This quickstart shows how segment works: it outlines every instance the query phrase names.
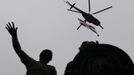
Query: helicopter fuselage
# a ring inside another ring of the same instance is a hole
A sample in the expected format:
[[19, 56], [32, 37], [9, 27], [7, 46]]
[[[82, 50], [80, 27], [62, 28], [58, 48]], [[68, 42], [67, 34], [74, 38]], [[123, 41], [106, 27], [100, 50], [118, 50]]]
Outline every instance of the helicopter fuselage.
[[94, 25], [99, 26], [100, 25], [100, 21], [93, 16], [89, 13], [87, 13], [74, 6], [73, 7], [73, 8], [80, 12], [87, 22], [88, 20], [89, 23], [93, 23]]
[[82, 15], [85, 19], [87, 21], [90, 23], [92, 23], [97, 26], [98, 26], [100, 25], [100, 21], [90, 14], [88, 13], [83, 12], [82, 14], [81, 12]]

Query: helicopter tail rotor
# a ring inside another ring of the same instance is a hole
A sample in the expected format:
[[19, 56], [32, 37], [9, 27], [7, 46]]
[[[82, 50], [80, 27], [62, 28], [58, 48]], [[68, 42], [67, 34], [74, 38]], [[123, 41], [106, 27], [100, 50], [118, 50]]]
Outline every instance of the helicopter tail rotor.
[[70, 9], [72, 9], [75, 5], [77, 3], [73, 3], [75, 4], [71, 5]]

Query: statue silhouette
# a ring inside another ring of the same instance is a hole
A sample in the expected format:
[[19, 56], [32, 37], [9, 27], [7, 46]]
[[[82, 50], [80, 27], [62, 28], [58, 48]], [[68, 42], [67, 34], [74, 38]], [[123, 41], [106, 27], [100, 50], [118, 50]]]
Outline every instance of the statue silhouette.
[[39, 57], [40, 57], [39, 61], [34, 60], [34, 59], [29, 56], [22, 50], [18, 40], [17, 31], [18, 27], [15, 27], [14, 22], [10, 23], [9, 21], [8, 24], [5, 25], [7, 25], [6, 28], [11, 36], [12, 38], [13, 47], [16, 53], [19, 57], [20, 58], [22, 63], [26, 66], [27, 71], [26, 75], [57, 75], [55, 67], [51, 65], [48, 65], [49, 61], [51, 61], [52, 57], [52, 53], [51, 50], [47, 49], [46, 49], [41, 52]]
[[79, 49], [81, 50], [79, 52], [72, 61], [68, 63], [65, 71], [64, 75], [133, 75], [134, 73], [133, 74], [134, 67], [133, 63], [129, 56], [122, 50], [117, 47], [107, 44], [100, 44], [97, 42], [92, 42], [94, 41], [88, 42], [89, 41], [84, 41]]

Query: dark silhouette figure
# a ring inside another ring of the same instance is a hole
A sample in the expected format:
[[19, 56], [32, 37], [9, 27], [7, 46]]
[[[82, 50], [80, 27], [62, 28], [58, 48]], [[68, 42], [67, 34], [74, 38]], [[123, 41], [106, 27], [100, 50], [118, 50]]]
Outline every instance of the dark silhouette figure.
[[20, 58], [22, 63], [26, 66], [27, 71], [26, 75], [55, 75], [57, 74], [56, 71], [55, 67], [50, 65], [48, 65], [49, 61], [53, 60], [52, 59], [52, 52], [48, 49], [46, 49], [41, 52], [39, 58], [40, 56], [39, 61], [34, 60], [34, 59], [29, 56], [22, 50], [18, 40], [17, 33], [17, 29], [19, 28], [15, 27], [14, 22], [10, 23], [9, 21], [8, 24], [5, 25], [7, 25], [6, 28], [12, 37], [12, 39], [13, 47], [16, 53]]
[[78, 54], [77, 54], [73, 60], [74, 61], [69, 62], [67, 65], [64, 75], [134, 75], [134, 66], [132, 60], [130, 58], [124, 51], [117, 47], [107, 44], [100, 44], [97, 42], [90, 41], [92, 42], [85, 41], [85, 43], [84, 41], [79, 49], [80, 49], [80, 50]]
[[64, 75], [72, 75], [72, 71], [73, 61], [72, 61], [68, 63], [66, 67], [66, 69]]

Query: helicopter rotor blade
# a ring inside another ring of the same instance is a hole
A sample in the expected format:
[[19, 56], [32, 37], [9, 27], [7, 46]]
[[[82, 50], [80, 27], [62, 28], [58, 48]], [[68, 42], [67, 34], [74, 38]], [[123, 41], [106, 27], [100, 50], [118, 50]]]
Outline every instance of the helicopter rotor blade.
[[91, 14], [97, 14], [104, 11], [109, 9], [113, 7], [111, 6], [109, 7], [108, 7], [99, 11], [98, 11], [94, 13]]
[[81, 23], [77, 29], [77, 30], [82, 26]]
[[75, 10], [67, 9], [68, 11], [77, 12], [75, 13], [80, 13], [80, 12]]
[[91, 10], [90, 0], [88, 0], [89, 10], [89, 14]]

